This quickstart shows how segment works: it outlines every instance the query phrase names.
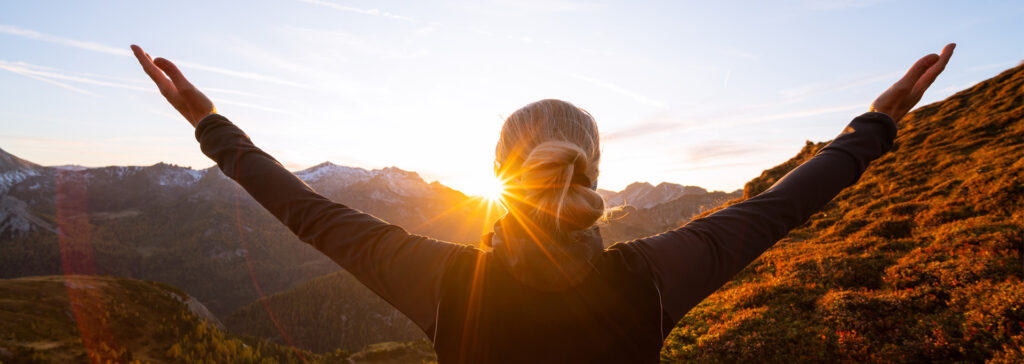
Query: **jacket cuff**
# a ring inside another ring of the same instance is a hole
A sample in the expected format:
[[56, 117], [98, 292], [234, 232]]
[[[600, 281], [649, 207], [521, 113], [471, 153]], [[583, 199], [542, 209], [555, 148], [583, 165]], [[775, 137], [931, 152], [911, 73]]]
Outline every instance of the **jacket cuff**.
[[897, 132], [897, 128], [893, 119], [885, 113], [877, 112], [867, 112], [853, 119], [836, 138], [819, 152], [819, 154], [829, 151], [839, 152], [848, 156], [853, 159], [857, 166], [856, 178], [851, 184], [856, 182], [867, 167], [870, 162], [880, 157], [892, 149]]
[[895, 121], [887, 114], [881, 112], [871, 111], [863, 114], [855, 118], [850, 124], [851, 125], [858, 121], [869, 122], [874, 125], [868, 125], [868, 123], [864, 123], [872, 132], [876, 132], [882, 136], [886, 144], [890, 146], [886, 151], [890, 149], [893, 142], [897, 134], [897, 126]]
[[222, 115], [218, 114], [210, 114], [205, 117], [196, 124], [195, 133], [196, 140], [201, 143], [202, 141], [202, 137], [205, 133], [211, 129], [211, 127], [219, 122], [226, 122], [230, 124], [230, 122], [227, 118]]

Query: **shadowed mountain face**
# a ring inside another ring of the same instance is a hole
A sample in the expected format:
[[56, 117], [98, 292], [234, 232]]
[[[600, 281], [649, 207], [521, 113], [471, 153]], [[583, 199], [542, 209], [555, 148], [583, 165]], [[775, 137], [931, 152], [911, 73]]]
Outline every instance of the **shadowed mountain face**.
[[[1010, 70], [940, 102], [919, 108], [902, 121], [894, 150], [874, 162], [855, 185], [850, 186], [823, 209], [686, 316], [668, 338], [662, 355], [666, 361], [721, 362], [863, 361], [876, 362], [1024, 362], [1024, 254], [1024, 65]], [[746, 184], [745, 196], [757, 195], [824, 145], [808, 143], [799, 155]]]
[[718, 206], [728, 201], [743, 196], [740, 190], [729, 193], [718, 191], [709, 192], [699, 187], [664, 183], [654, 186], [647, 183], [633, 183], [620, 193], [600, 191], [610, 205], [605, 219], [598, 224], [606, 246], [619, 242], [623, 242], [664, 232], [682, 226], [694, 216]]

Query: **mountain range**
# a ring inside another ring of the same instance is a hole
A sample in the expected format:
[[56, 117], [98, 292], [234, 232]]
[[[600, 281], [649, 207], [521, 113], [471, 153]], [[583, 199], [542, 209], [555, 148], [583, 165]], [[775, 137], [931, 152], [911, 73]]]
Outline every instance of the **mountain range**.
[[[412, 323], [320, 253], [298, 239], [215, 167], [200, 170], [161, 163], [150, 166], [117, 166], [94, 168], [75, 166], [41, 166], [0, 150], [0, 278], [64, 274], [98, 274], [156, 281], [179, 287], [205, 304], [215, 315], [226, 319], [237, 332], [285, 341], [276, 326], [293, 327], [299, 346], [312, 350], [339, 348], [354, 351], [376, 342], [423, 339], [423, 334]], [[326, 196], [420, 234], [448, 241], [475, 244], [502, 212], [498, 206], [434, 182], [429, 184], [415, 173], [393, 168], [369, 170], [324, 163], [294, 173], [302, 180]], [[666, 183], [655, 186], [639, 182], [621, 192], [601, 191], [609, 200], [611, 218], [601, 225], [606, 244], [660, 232], [670, 225], [738, 195]], [[279, 303], [301, 301], [325, 287], [335, 287], [327, 293], [335, 304], [315, 315], [289, 315], [305, 309]], [[658, 208], [672, 210], [667, 213], [650, 212]], [[301, 330], [314, 325], [325, 330]], [[318, 334], [304, 340], [306, 331]]]

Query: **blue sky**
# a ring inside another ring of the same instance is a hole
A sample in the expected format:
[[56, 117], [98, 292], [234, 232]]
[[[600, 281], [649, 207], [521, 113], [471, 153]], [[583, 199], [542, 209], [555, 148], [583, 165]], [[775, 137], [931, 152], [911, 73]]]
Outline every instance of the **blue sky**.
[[161, 98], [131, 55], [129, 43], [178, 63], [187, 76], [259, 145], [294, 170], [326, 161], [367, 168], [396, 166], [470, 193], [482, 193], [492, 170], [493, 150], [503, 117], [529, 102], [547, 98], [565, 99], [592, 112], [602, 132], [601, 188], [618, 190], [635, 181], [671, 182], [729, 191], [795, 154], [807, 140], [829, 140], [920, 57], [956, 41], [956, 55], [920, 105], [939, 100], [1024, 60], [1024, 3], [1017, 1], [873, 1], [675, 2], [498, 0], [488, 1], [402, 1], [284, 0], [280, 1], [6, 1], [0, 5], [0, 148], [42, 165], [149, 165], [162, 161], [201, 169], [213, 164], [199, 152], [190, 126]]

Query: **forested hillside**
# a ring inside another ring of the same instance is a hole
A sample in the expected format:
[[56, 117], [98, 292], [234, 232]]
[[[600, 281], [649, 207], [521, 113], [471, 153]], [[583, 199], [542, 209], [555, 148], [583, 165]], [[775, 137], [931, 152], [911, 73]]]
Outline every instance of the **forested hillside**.
[[354, 351], [370, 344], [389, 341], [425, 340], [426, 336], [414, 323], [360, 283], [349, 273], [341, 271], [314, 279], [286, 292], [270, 296], [261, 302], [254, 302], [225, 318], [224, 322], [232, 332], [270, 339], [280, 343], [289, 342], [304, 349], [321, 352], [339, 349]]
[[0, 280], [0, 363], [325, 363], [366, 364], [431, 362], [436, 359], [428, 342], [382, 343], [366, 346], [359, 351], [331, 350], [320, 354], [255, 338], [226, 333], [220, 323], [202, 304], [179, 289], [159, 283], [104, 276], [42, 276]]
[[102, 276], [45, 276], [0, 280], [0, 362], [51, 363], [82, 362], [132, 362], [175, 363], [179, 362], [256, 363], [265, 362], [300, 363], [300, 356], [319, 361], [342, 361], [348, 353], [317, 355], [254, 339], [242, 340], [234, 336], [224, 334], [218, 327], [218, 323], [192, 298], [178, 289], [158, 283]]
[[[1024, 66], [1019, 66], [940, 102], [919, 108], [900, 123], [895, 149], [874, 162], [859, 180], [730, 282], [691, 311], [670, 334], [662, 354], [667, 362], [804, 362], [866, 361], [873, 362], [1024, 362], [1024, 246]], [[809, 143], [799, 155], [746, 184], [747, 197], [761, 192], [824, 145]]]

